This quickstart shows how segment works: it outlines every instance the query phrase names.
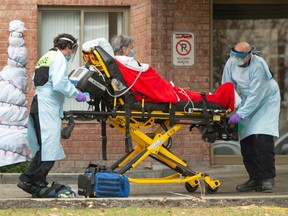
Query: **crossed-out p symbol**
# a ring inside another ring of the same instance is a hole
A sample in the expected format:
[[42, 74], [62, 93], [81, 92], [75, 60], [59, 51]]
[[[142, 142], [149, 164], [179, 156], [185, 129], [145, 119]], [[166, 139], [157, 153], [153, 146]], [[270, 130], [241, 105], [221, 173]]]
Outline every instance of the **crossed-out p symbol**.
[[190, 41], [184, 40], [180, 40], [176, 45], [176, 51], [179, 55], [183, 56], [188, 55], [191, 51], [192, 47], [190, 43], [188, 42]]

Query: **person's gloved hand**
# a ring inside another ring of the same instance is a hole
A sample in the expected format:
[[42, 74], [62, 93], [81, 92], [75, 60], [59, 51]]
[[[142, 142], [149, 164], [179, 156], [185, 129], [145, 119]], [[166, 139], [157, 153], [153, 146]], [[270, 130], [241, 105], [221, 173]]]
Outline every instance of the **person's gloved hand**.
[[240, 116], [236, 113], [235, 113], [229, 118], [228, 123], [229, 124], [236, 124], [240, 122], [242, 120]]
[[84, 94], [84, 92], [83, 94], [80, 90], [76, 99], [77, 102], [82, 102], [86, 101], [86, 96]]

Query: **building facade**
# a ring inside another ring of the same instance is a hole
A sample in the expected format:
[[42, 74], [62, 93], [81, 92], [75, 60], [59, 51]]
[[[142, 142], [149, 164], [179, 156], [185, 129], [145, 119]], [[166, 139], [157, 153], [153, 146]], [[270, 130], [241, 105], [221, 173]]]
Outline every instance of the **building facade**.
[[[5, 67], [7, 58], [8, 36], [7, 28], [10, 21], [15, 19], [23, 21], [27, 30], [25, 34], [25, 40], [28, 51], [28, 59], [27, 68], [29, 80], [29, 87], [27, 97], [30, 105], [34, 92], [34, 88], [31, 80], [37, 60], [43, 54], [52, 46], [53, 37], [60, 33], [70, 33], [78, 38], [80, 45], [87, 41], [100, 37], [104, 37], [109, 40], [116, 34], [126, 34], [132, 36], [135, 42], [136, 57], [138, 61], [148, 63], [158, 70], [159, 74], [168, 80], [172, 80], [176, 85], [196, 91], [203, 92], [213, 91], [213, 69], [213, 48], [217, 43], [213, 42], [213, 5], [232, 4], [228, 1], [196, 0], [71, 0], [14, 0], [8, 1], [0, 0], [1, 4], [0, 23], [0, 68]], [[107, 160], [102, 161], [101, 138], [101, 125], [96, 122], [77, 121], [73, 134], [70, 139], [62, 141], [66, 155], [66, 159], [57, 163], [54, 169], [58, 171], [74, 171], [87, 166], [89, 162], [99, 163], [105, 165], [111, 165], [125, 153], [125, 137], [114, 129], [107, 127], [108, 151]], [[210, 166], [214, 161], [212, 145], [203, 141], [197, 129], [190, 131], [188, 126], [173, 136], [172, 151], [192, 166]], [[193, 65], [176, 65], [173, 61], [173, 54], [175, 50], [173, 46], [173, 35], [177, 32], [188, 32], [194, 35], [193, 51], [192, 56], [194, 60]], [[84, 64], [79, 51], [76, 60], [70, 69]], [[149, 160], [138, 166], [151, 168], [155, 162]], [[67, 102], [64, 109], [74, 109], [75, 103]], [[256, 4], [264, 1], [252, 1]], [[266, 1], [267, 4], [276, 1]], [[251, 4], [251, 0], [246, 3]]]

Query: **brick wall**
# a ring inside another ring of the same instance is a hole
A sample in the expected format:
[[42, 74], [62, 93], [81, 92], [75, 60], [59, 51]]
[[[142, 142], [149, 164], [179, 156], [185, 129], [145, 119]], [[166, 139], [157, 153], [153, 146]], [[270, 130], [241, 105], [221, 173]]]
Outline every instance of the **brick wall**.
[[[168, 80], [172, 80], [176, 85], [198, 91], [209, 92], [210, 74], [210, 63], [209, 59], [210, 49], [210, 1], [190, 0], [159, 0], [157, 1], [151, 1], [151, 4], [145, 1], [131, 7], [131, 34], [136, 41], [135, 50], [140, 61], [148, 62], [157, 69], [160, 74]], [[197, 130], [189, 132], [189, 127], [184, 126], [179, 132], [172, 137], [173, 141], [172, 151], [193, 166], [199, 164], [210, 165], [210, 144], [203, 142]], [[185, 31], [192, 32], [196, 38], [195, 41], [195, 62], [194, 66], [188, 67], [175, 67], [172, 63], [172, 35], [174, 31]]]
[[[25, 36], [26, 46], [28, 50], [28, 61], [27, 68], [29, 80], [29, 90], [27, 96], [28, 101], [30, 102], [34, 92], [31, 82], [34, 66], [38, 58], [37, 53], [37, 5], [51, 5], [100, 6], [130, 6], [130, 29], [131, 35], [136, 41], [135, 46], [136, 56], [139, 61], [148, 63], [157, 69], [162, 76], [169, 80], [173, 80], [175, 84], [181, 87], [186, 87], [198, 91], [209, 91], [210, 76], [209, 72], [210, 64], [209, 60], [210, 50], [210, 0], [144, 0], [140, 1], [136, 0], [10, 0], [8, 4], [7, 1], [0, 0], [0, 70], [6, 65], [7, 59], [8, 37], [8, 27], [10, 20], [19, 19], [23, 21], [27, 30]], [[102, 161], [101, 148], [101, 129], [99, 124], [88, 123], [78, 123], [75, 128], [71, 138], [62, 142], [67, 156], [65, 160], [57, 162], [54, 169], [57, 171], [67, 171], [86, 166], [89, 161], [97, 162], [103, 164], [110, 165], [124, 154], [124, 135], [120, 134], [116, 129], [111, 129], [107, 125], [108, 147], [108, 161]], [[209, 165], [210, 161], [210, 145], [202, 141], [198, 131], [189, 132], [189, 127], [184, 126], [178, 133], [173, 136], [173, 144], [172, 151], [193, 166], [197, 164]], [[171, 54], [172, 34], [175, 31], [188, 31], [193, 33], [196, 38], [195, 42], [196, 50], [195, 65], [190, 67], [173, 67]], [[150, 167], [154, 161], [148, 160], [138, 166], [142, 167]]]

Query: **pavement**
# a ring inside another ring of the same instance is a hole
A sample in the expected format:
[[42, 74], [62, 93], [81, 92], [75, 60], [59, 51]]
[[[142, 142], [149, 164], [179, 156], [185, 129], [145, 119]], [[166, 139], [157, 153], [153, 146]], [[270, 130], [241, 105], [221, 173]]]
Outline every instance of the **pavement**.
[[[200, 170], [203, 172], [208, 173], [211, 178], [219, 180], [221, 183], [218, 190], [215, 194], [206, 193], [204, 184], [201, 184], [197, 191], [192, 193], [186, 191], [184, 183], [164, 184], [139, 184], [131, 183], [130, 196], [123, 199], [165, 199], [169, 199], [173, 200], [182, 199], [193, 199], [198, 198], [211, 200], [216, 199], [220, 200], [227, 199], [231, 200], [242, 199], [256, 199], [265, 198], [269, 199], [282, 198], [288, 198], [288, 189], [287, 185], [288, 173], [288, 166], [284, 165], [276, 166], [277, 174], [275, 181], [276, 187], [273, 193], [254, 192], [244, 193], [240, 193], [235, 190], [237, 184], [247, 181], [248, 177], [244, 167], [240, 165], [233, 166], [220, 166], [212, 167], [207, 170]], [[0, 201], [15, 200], [15, 201], [31, 199], [31, 195], [27, 194], [16, 186], [19, 174], [14, 174], [0, 173]], [[48, 181], [56, 181], [63, 184], [69, 184], [77, 193], [77, 178], [80, 173], [53, 173], [48, 175]], [[172, 170], [162, 169], [157, 170], [145, 170], [126, 172], [127, 176], [135, 178], [143, 177], [156, 178], [161, 177], [172, 172]], [[77, 197], [71, 199], [90, 199], [78, 195]]]

